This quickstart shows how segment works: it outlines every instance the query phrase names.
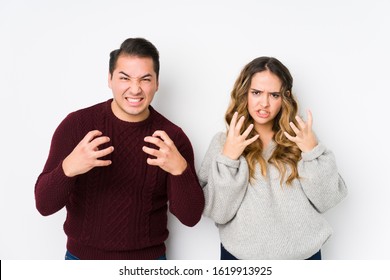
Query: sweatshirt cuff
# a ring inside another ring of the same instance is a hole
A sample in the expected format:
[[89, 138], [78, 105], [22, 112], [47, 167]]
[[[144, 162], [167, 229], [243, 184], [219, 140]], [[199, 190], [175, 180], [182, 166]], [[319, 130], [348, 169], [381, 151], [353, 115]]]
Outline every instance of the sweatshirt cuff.
[[240, 164], [240, 159], [236, 160], [230, 159], [229, 157], [225, 156], [222, 154], [218, 154], [216, 158], [216, 161], [219, 163], [221, 163], [229, 167], [236, 168], [238, 168]]
[[178, 175], [173, 175], [168, 173], [171, 179], [172, 180], [173, 180], [181, 185], [182, 184], [186, 184], [190, 183], [193, 178], [194, 178], [193, 173], [190, 166], [187, 161], [187, 166], [185, 170], [184, 170], [182, 174]]
[[62, 165], [62, 161], [57, 167], [54, 172], [53, 175], [53, 179], [54, 177], [57, 181], [58, 179], [58, 185], [69, 186], [67, 187], [72, 188], [74, 185], [75, 180], [76, 182], [76, 177], [78, 176], [72, 177], [70, 177], [66, 176], [63, 170]]
[[325, 152], [326, 148], [322, 143], [317, 143], [319, 144], [310, 151], [308, 152], [302, 152], [302, 159], [305, 161], [311, 161], [317, 158], [323, 154]]

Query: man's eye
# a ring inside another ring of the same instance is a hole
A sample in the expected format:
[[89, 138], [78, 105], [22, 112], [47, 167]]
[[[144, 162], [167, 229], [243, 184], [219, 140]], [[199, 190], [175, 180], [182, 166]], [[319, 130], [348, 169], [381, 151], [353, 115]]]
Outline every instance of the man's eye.
[[128, 80], [128, 78], [126, 77], [120, 77], [120, 80]]

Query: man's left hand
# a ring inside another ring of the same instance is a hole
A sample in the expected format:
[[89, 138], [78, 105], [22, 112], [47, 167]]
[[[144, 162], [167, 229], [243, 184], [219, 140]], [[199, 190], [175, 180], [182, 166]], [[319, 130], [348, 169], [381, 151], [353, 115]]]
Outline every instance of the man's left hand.
[[146, 162], [150, 165], [158, 166], [167, 172], [173, 175], [181, 175], [187, 167], [187, 162], [177, 149], [174, 143], [170, 138], [165, 131], [156, 130], [152, 136], [145, 137], [144, 141], [155, 145], [160, 149], [156, 149], [145, 146], [142, 148], [145, 153], [156, 158], [148, 158]]

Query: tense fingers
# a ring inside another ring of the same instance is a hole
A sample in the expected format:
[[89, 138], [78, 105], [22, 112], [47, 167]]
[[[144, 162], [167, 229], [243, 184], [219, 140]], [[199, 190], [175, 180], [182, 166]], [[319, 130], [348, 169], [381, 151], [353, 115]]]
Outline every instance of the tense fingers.
[[247, 128], [243, 133], [242, 136], [246, 139], [252, 130], [254, 126], [253, 124], [250, 124]]
[[163, 140], [161, 138], [152, 136], [148, 136], [144, 138], [144, 141], [148, 143], [154, 144], [156, 146], [161, 149], [162, 148], [166, 145], [165, 144]]
[[295, 142], [295, 137], [291, 136], [288, 132], [284, 132], [284, 134], [290, 141]]
[[244, 123], [245, 117], [243, 116], [241, 116], [236, 126], [235, 125], [234, 131], [236, 135], [240, 135], [241, 129]]
[[310, 129], [311, 129], [313, 121], [313, 119], [312, 112], [309, 110], [307, 110], [307, 124], [309, 128]]
[[296, 125], [292, 122], [288, 123], [290, 124], [290, 126], [296, 135], [298, 135], [300, 131]]
[[105, 160], [99, 159], [108, 155], [113, 152], [114, 148], [112, 146], [99, 150], [99, 146], [109, 142], [110, 138], [106, 136], [101, 136], [103, 133], [97, 130], [94, 130], [87, 133], [84, 137], [74, 149], [64, 160], [62, 164], [62, 167], [65, 175], [69, 177], [73, 177], [77, 175], [83, 174], [95, 167], [103, 166], [107, 166], [111, 164], [111, 160]]
[[236, 126], [238, 114], [238, 112], [235, 112], [233, 115], [233, 116], [229, 125], [229, 129], [228, 133], [231, 134], [229, 133], [234, 133], [234, 130]]
[[160, 152], [160, 151], [153, 148], [152, 148], [145, 146], [142, 149], [143, 151], [149, 155], [156, 157], [158, 157]]
[[303, 121], [301, 117], [297, 115], [295, 118], [299, 126], [299, 129], [304, 129], [306, 126], [305, 122]]
[[256, 141], [259, 137], [261, 135], [257, 134], [256, 135], [249, 139], [248, 138], [245, 142], [246, 147], [247, 146], [251, 144]]
[[112, 153], [114, 149], [114, 148], [115, 147], [111, 146], [106, 148], [105, 149], [96, 151], [95, 154], [95, 158], [97, 158], [98, 159], [108, 155]]
[[141, 149], [147, 154], [155, 158], [148, 158], [147, 161], [148, 165], [158, 166], [165, 171], [170, 173], [173, 175], [180, 175], [186, 169], [187, 165], [186, 161], [177, 149], [174, 143], [165, 131], [158, 130], [154, 132], [152, 136], [148, 136], [144, 138], [144, 141], [148, 143], [154, 144], [158, 149], [145, 146]]
[[84, 137], [81, 141], [80, 143], [89, 143], [97, 137], [101, 136], [102, 134], [102, 132], [98, 130], [92, 130], [94, 131], [89, 131]]
[[110, 160], [96, 160], [94, 163], [94, 167], [101, 167], [108, 166], [112, 164], [112, 161]]
[[98, 137], [94, 139], [89, 143], [92, 148], [92, 149], [97, 150], [100, 145], [107, 143], [110, 141], [110, 138], [106, 136], [102, 136]]
[[285, 130], [284, 134], [289, 140], [297, 144], [297, 145], [300, 149], [302, 152], [306, 152], [310, 151], [318, 144], [317, 139], [313, 131], [312, 130], [312, 125], [313, 121], [312, 114], [310, 110], [308, 110], [307, 113], [307, 122], [304, 122], [301, 117], [297, 116], [296, 115], [296, 119], [298, 126], [299, 127], [292, 122], [290, 122], [290, 126], [293, 131], [295, 134], [295, 136], [293, 136], [287, 132]]
[[245, 121], [245, 117], [241, 116], [237, 122], [238, 117], [238, 113], [235, 111], [231, 120], [229, 127], [229, 131], [228, 131], [226, 140], [222, 151], [223, 155], [224, 155], [234, 160], [238, 159], [243, 152], [247, 146], [251, 144], [259, 138], [259, 135], [256, 135], [247, 140], [247, 138], [253, 130], [254, 126], [253, 124], [249, 124], [241, 134]]
[[173, 142], [166, 132], [161, 130], [158, 130], [154, 132], [152, 136], [158, 139], [158, 137], [162, 139], [162, 140], [166, 145], [170, 145], [174, 143]]

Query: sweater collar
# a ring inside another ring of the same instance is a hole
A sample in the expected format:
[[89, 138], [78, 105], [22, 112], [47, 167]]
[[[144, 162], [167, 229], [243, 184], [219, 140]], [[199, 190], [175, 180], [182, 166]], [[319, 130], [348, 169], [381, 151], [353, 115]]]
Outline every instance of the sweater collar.
[[273, 152], [276, 147], [276, 144], [274, 140], [272, 139], [269, 143], [267, 147], [264, 149], [262, 154], [264, 159], [267, 161], [268, 161], [270, 157], [271, 157]]
[[154, 108], [150, 105], [148, 106], [150, 114], [149, 115], [145, 120], [137, 122], [130, 122], [122, 120], [115, 116], [115, 115], [112, 110], [111, 105], [111, 104], [113, 100], [112, 98], [106, 101], [106, 110], [108, 115], [110, 119], [119, 125], [123, 125], [132, 126], [136, 127], [145, 125], [151, 123], [154, 118], [155, 118], [156, 112]]

